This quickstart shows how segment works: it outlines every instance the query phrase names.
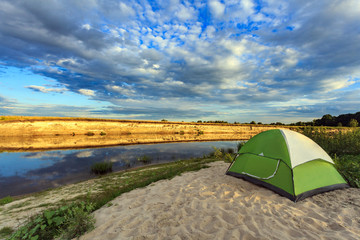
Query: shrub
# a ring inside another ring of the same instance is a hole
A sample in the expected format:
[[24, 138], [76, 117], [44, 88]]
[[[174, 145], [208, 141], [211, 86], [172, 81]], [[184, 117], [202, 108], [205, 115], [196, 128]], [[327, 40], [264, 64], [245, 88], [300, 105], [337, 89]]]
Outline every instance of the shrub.
[[95, 220], [91, 214], [90, 214], [94, 208], [92, 204], [83, 202], [79, 202], [56, 209], [43, 211], [43, 213], [31, 219], [29, 223], [17, 230], [9, 239], [14, 240], [22, 239], [41, 240], [53, 239], [59, 237], [62, 239], [72, 239], [80, 236], [89, 230], [93, 229]]
[[219, 160], [223, 160], [225, 162], [231, 163], [233, 159], [233, 154], [228, 152], [226, 154], [224, 149], [219, 149], [215, 147], [213, 147], [214, 151], [214, 153], [213, 154], [215, 158]]
[[107, 134], [105, 132], [101, 132], [100, 135], [103, 136]]
[[88, 132], [84, 135], [90, 136], [94, 136], [96, 134], [92, 132]]
[[352, 127], [357, 127], [359, 124], [357, 120], [355, 119], [351, 119], [349, 122], [349, 126]]
[[105, 174], [112, 171], [113, 162], [112, 164], [112, 162], [96, 162], [98, 163], [94, 163], [91, 167], [91, 172], [95, 174]]

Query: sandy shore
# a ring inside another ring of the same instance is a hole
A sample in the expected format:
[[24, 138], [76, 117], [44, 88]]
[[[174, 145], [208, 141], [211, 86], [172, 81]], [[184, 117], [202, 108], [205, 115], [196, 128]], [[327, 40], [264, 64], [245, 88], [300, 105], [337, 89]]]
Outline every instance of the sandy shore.
[[360, 189], [353, 188], [338, 190], [314, 196], [297, 203], [291, 201], [276, 194], [271, 191], [233, 177], [224, 175], [228, 164], [221, 162], [213, 162], [210, 167], [196, 172], [186, 173], [171, 180], [164, 180], [153, 184], [145, 188], [133, 190], [120, 196], [104, 207], [95, 212], [96, 228], [82, 237], [81, 240], [90, 239], [348, 239], [359, 239], [360, 233]]

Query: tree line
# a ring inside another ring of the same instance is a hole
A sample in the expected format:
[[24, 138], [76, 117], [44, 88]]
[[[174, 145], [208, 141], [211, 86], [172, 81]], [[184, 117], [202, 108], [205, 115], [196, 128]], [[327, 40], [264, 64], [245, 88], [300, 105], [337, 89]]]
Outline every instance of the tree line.
[[[359, 112], [352, 114], [350, 113], [346, 114], [342, 114], [338, 116], [333, 116], [330, 114], [323, 115], [322, 118], [313, 120], [308, 122], [304, 122], [300, 121], [295, 123], [287, 124], [286, 124], [279, 122], [271, 123], [267, 125], [280, 125], [301, 126], [336, 126], [341, 127], [345, 126], [352, 127], [358, 127], [360, 122], [360, 112]], [[226, 121], [218, 121], [220, 120], [212, 121], [203, 121], [199, 120], [196, 122], [201, 123], [229, 123]], [[264, 123], [260, 122], [251, 121], [250, 123], [243, 123], [246, 124], [256, 124], [261, 125]], [[234, 122], [234, 124], [241, 124], [238, 122]]]
[[309, 122], [299, 122], [290, 124], [290, 125], [311, 126], [334, 126], [343, 127], [341, 126], [357, 127], [359, 126], [360, 118], [360, 112], [359, 112], [352, 114], [350, 113], [346, 114], [342, 114], [338, 116], [333, 116], [330, 114], [323, 115], [321, 119], [314, 119], [313, 121]]

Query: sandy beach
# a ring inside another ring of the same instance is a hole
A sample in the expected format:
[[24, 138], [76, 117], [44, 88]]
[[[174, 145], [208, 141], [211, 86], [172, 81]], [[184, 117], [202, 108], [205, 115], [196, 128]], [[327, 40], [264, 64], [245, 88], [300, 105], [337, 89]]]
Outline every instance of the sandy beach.
[[225, 175], [228, 164], [221, 162], [210, 163], [210, 168], [183, 174], [170, 180], [163, 180], [141, 189], [137, 189], [122, 195], [94, 213], [97, 228], [81, 237], [82, 240], [89, 239], [348, 239], [359, 239], [360, 233], [360, 189], [349, 188], [320, 194], [295, 203], [271, 191], [240, 179]]

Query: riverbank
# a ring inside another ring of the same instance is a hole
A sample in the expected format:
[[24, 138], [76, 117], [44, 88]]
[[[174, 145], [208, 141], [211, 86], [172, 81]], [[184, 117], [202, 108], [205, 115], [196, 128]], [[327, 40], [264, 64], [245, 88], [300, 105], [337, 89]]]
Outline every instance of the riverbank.
[[201, 158], [179, 161], [163, 164], [141, 167], [134, 169], [124, 171], [116, 172], [85, 181], [37, 193], [10, 198], [5, 205], [0, 203], [0, 231], [5, 228], [16, 229], [24, 224], [30, 217], [38, 214], [47, 209], [60, 207], [70, 203], [83, 200], [92, 202], [98, 208], [107, 203], [122, 193], [130, 191], [135, 188], [144, 187], [158, 180], [171, 178], [184, 172], [198, 170], [206, 166], [207, 163], [215, 161], [215, 158]]
[[36, 150], [59, 149], [85, 148], [105, 146], [157, 143], [201, 141], [217, 141], [248, 140], [253, 136], [263, 131], [288, 126], [263, 125], [212, 123], [201, 123], [154, 121], [120, 120], [106, 119], [70, 118], [29, 117], [7, 117], [0, 121], [0, 151], [23, 151]]
[[[173, 163], [145, 167], [129, 171], [114, 173], [94, 179], [44, 192], [23, 197], [0, 207], [0, 229], [6, 226], [15, 229], [31, 216], [50, 208], [59, 207], [77, 201], [86, 199], [101, 208], [93, 213], [96, 221], [94, 230], [84, 235], [81, 239], [155, 239], [159, 238], [206, 239], [212, 238], [225, 239], [295, 239], [301, 238], [312, 239], [356, 239], [360, 234], [360, 218], [357, 214], [360, 210], [360, 189], [351, 188], [338, 190], [313, 196], [297, 203], [291, 201], [265, 188], [260, 187], [240, 179], [225, 175], [226, 170], [229, 164], [210, 158], [197, 159], [180, 161]], [[115, 188], [120, 197], [113, 196]], [[191, 170], [200, 171], [182, 173]], [[151, 182], [161, 180], [155, 183]]]

